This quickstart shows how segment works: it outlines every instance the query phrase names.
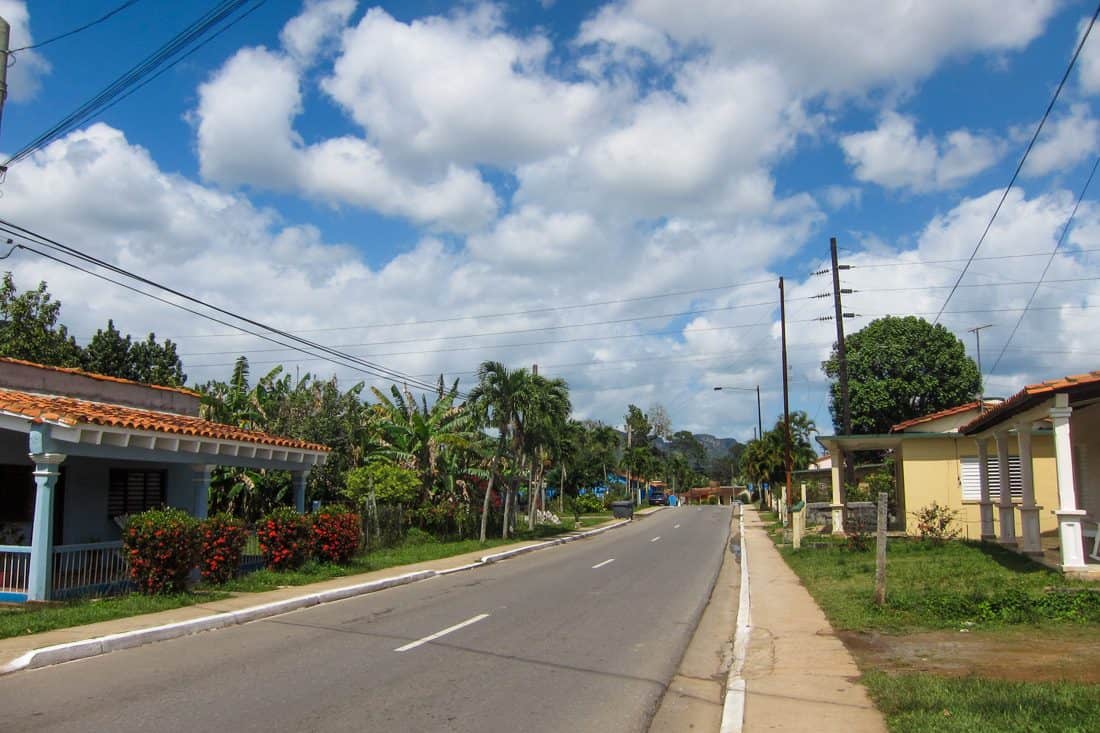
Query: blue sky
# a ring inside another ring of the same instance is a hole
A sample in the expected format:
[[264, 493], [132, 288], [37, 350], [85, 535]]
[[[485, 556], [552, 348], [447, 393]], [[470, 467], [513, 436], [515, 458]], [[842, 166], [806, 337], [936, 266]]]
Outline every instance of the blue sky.
[[[421, 377], [442, 372], [463, 379], [486, 358], [568, 379], [577, 416], [620, 422], [628, 404], [665, 406], [675, 427], [751, 438], [756, 406], [737, 393], [715, 394], [711, 386], [762, 386], [766, 416], [780, 411], [776, 278], [787, 279], [793, 405], [831, 431], [820, 364], [833, 340], [830, 301], [809, 298], [828, 289], [828, 279], [808, 275], [827, 259], [830, 235], [842, 243], [853, 330], [879, 314], [936, 313], [972, 250], [1048, 101], [1093, 6], [1053, 0], [960, 0], [950, 3], [696, 1], [689, 14], [674, 0], [361, 3], [354, 0], [271, 1], [119, 105], [11, 168], [3, 185], [0, 216], [230, 308]], [[988, 394], [1007, 395], [1028, 382], [1096, 368], [1100, 211], [1090, 193], [1016, 335], [1006, 343], [1100, 149], [1100, 39], [1090, 39], [1017, 185], [942, 320], [974, 350], [967, 328], [993, 322], [982, 338]], [[206, 11], [214, 3], [141, 0], [108, 21], [73, 37], [16, 55], [0, 138], [0, 149], [11, 154]], [[258, 374], [279, 364], [352, 383], [363, 375], [287, 353], [24, 253], [8, 261], [21, 288], [47, 280], [73, 332], [86, 338], [110, 318], [132, 334], [154, 331], [179, 342], [191, 383], [224, 376], [235, 354], [248, 353]], [[108, 12], [117, 0], [64, 3], [0, 0], [0, 14], [13, 23], [13, 48], [50, 38]]]

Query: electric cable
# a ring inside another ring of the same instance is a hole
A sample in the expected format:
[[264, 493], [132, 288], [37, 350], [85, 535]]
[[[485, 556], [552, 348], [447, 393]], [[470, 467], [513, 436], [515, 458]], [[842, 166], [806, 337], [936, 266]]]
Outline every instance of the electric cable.
[[66, 32], [62, 33], [40, 42], [10, 50], [8, 54], [14, 54], [19, 52], [37, 49], [82, 32], [102, 23], [108, 20], [115, 15], [130, 7], [141, 0], [126, 0], [126, 1], [112, 9], [105, 14], [94, 20]]

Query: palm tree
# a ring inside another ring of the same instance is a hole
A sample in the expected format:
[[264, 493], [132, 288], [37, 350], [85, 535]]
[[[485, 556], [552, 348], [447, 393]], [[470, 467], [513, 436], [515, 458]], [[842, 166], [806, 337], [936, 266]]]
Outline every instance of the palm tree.
[[[529, 402], [530, 376], [526, 369], [510, 370], [498, 361], [486, 361], [480, 365], [477, 372], [478, 384], [471, 390], [468, 403], [472, 406], [473, 412], [485, 426], [496, 429], [498, 433], [496, 449], [490, 461], [488, 485], [483, 503], [480, 533], [481, 543], [486, 541], [487, 525], [490, 497], [498, 468], [508, 448], [512, 447], [514, 456], [518, 458], [523, 439], [522, 423], [525, 410]], [[505, 496], [502, 536], [506, 538], [508, 534], [509, 518], [508, 514], [512, 491], [508, 484]]]
[[532, 375], [529, 384], [528, 401], [523, 412], [524, 447], [528, 456], [529, 472], [529, 484], [528, 521], [529, 529], [533, 529], [536, 509], [536, 490], [541, 494], [540, 505], [546, 503], [541, 481], [548, 466], [552, 448], [558, 441], [565, 428], [571, 408], [567, 383], [560, 378], [547, 379], [539, 375]]

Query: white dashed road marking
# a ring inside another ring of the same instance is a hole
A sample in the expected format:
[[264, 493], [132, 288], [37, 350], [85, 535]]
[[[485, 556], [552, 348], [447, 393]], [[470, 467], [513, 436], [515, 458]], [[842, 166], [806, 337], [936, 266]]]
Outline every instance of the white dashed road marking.
[[651, 543], [660, 540], [660, 536], [656, 536], [650, 540]]
[[435, 633], [395, 649], [394, 652], [404, 652], [415, 648], [446, 635], [460, 629], [478, 622], [488, 617], [491, 614], [483, 613]]
[[592, 569], [597, 569], [607, 565], [614, 562], [614, 557], [592, 566]]

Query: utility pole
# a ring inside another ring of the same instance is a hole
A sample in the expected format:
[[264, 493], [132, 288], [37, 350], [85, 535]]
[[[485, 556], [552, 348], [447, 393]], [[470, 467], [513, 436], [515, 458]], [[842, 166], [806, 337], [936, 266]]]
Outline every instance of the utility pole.
[[849, 269], [850, 265], [838, 265], [837, 241], [834, 236], [830, 241], [834, 304], [837, 339], [838, 368], [841, 403], [841, 426], [842, 434], [851, 435], [851, 419], [848, 374], [845, 339], [843, 321], [844, 317], [842, 305], [839, 271], [843, 269]]
[[784, 279], [779, 277], [779, 286], [781, 313], [782, 377], [783, 383], [784, 416], [785, 434], [785, 468], [786, 502], [787, 511], [789, 516], [792, 504], [792, 445], [789, 408], [789, 400], [788, 369], [786, 335]]
[[0, 17], [0, 121], [2, 121], [2, 114], [7, 95], [7, 69], [9, 65], [10, 33], [10, 25], [4, 18]]
[[755, 389], [756, 389], [756, 393], [758, 410], [758, 434], [761, 440], [763, 438], [762, 415], [760, 389], [758, 384]]
[[984, 412], [984, 381], [981, 364], [980, 339], [980, 331], [993, 326], [993, 324], [987, 324], [968, 329], [968, 332], [974, 333], [976, 340], [976, 347], [977, 365], [979, 372], [979, 413]]

